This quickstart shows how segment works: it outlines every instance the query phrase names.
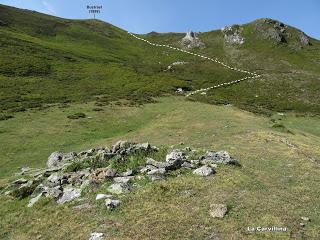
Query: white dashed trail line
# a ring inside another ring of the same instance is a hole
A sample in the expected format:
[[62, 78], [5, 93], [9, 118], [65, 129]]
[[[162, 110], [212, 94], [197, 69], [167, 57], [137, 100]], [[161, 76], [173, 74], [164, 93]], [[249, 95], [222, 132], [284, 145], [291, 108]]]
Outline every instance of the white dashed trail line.
[[239, 72], [248, 74], [249, 76], [236, 80], [228, 82], [223, 83], [206, 88], [202, 88], [189, 93], [185, 96], [187, 97], [201, 92], [203, 94], [212, 89], [231, 85], [236, 84], [249, 79], [253, 79], [261, 77], [262, 76], [256, 73], [230, 66], [222, 62], [217, 59], [212, 58], [202, 55], [198, 54], [179, 48], [173, 47], [169, 45], [153, 43], [145, 39], [139, 37], [129, 32], [128, 33], [128, 34], [135, 38], [148, 44], [152, 46], [159, 47], [163, 47], [182, 52], [187, 54], [192, 55], [214, 62], [223, 66], [228, 69]]

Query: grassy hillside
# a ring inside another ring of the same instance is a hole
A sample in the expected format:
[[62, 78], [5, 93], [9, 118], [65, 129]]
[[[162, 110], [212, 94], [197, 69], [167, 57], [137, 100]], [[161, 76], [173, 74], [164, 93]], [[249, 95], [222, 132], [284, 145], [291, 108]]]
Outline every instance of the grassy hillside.
[[[58, 207], [54, 201], [44, 201], [36, 205], [31, 209], [25, 207], [29, 199], [15, 200], [1, 195], [0, 215], [4, 217], [0, 221], [0, 239], [30, 239], [36, 236], [45, 239], [52, 239], [52, 231], [58, 239], [87, 239], [92, 231], [104, 232], [106, 239], [149, 239], [156, 235], [158, 239], [208, 239], [214, 233], [222, 239], [317, 239], [319, 235], [319, 185], [320, 135], [319, 118], [311, 117], [298, 117], [294, 115], [275, 115], [270, 118], [259, 116], [228, 106], [219, 106], [187, 101], [182, 97], [159, 98], [157, 103], [147, 104], [142, 107], [108, 106], [101, 107], [103, 111], [93, 111], [94, 103], [71, 105], [67, 108], [54, 107], [44, 110], [33, 110], [27, 115], [19, 112], [14, 120], [0, 122], [0, 146], [1, 178], [6, 177], [18, 171], [19, 166], [43, 167], [49, 154], [54, 150], [77, 151], [92, 147], [109, 145], [120, 139], [129, 139], [139, 142], [147, 140], [158, 146], [170, 146], [183, 147], [190, 146], [194, 149], [225, 149], [241, 162], [242, 168], [219, 166], [216, 176], [202, 178], [189, 174], [169, 178], [165, 181], [141, 183], [143, 188], [120, 198], [124, 202], [118, 210], [109, 212], [98, 202], [94, 200], [96, 194], [105, 191], [106, 185], [95, 188], [82, 196], [82, 202], [88, 202], [94, 207], [89, 210], [76, 211], [71, 207], [80, 203], [78, 201]], [[227, 203], [231, 210], [224, 219], [211, 219], [208, 213], [208, 205], [215, 202]], [[249, 226], [270, 226], [286, 226], [289, 230], [284, 233], [259, 233], [251, 234], [245, 229]], [[91, 119], [70, 120], [66, 116], [79, 111], [86, 113]], [[301, 216], [307, 216], [312, 220], [304, 228], [299, 225]], [[275, 123], [281, 124], [283, 128], [273, 127]], [[290, 147], [287, 143], [294, 144], [296, 148]]]
[[[230, 71], [218, 65], [165, 48], [154, 48], [129, 36], [125, 31], [106, 23], [96, 20], [68, 20], [49, 16], [26, 10], [17, 9], [0, 5], [0, 43], [1, 47], [0, 66], [1, 107], [2, 117], [15, 115], [9, 112], [23, 111], [31, 107], [39, 107], [54, 103], [73, 102], [82, 102], [95, 99], [100, 106], [114, 100], [127, 99], [135, 104], [151, 101], [152, 97], [159, 96], [167, 93], [172, 94], [177, 87], [182, 87], [186, 90], [193, 90], [240, 78], [245, 75]], [[206, 96], [195, 96], [195, 100], [212, 103], [232, 103], [242, 108], [257, 112], [263, 112], [292, 110], [300, 112], [319, 113], [319, 74], [320, 42], [312, 39], [312, 45], [297, 49], [288, 44], [275, 44], [271, 41], [260, 38], [253, 22], [243, 26], [244, 30], [245, 44], [239, 47], [226, 44], [223, 39], [221, 30], [200, 34], [200, 39], [206, 44], [206, 48], [193, 51], [218, 58], [229, 64], [263, 74], [262, 79], [245, 82], [238, 85], [212, 91]], [[178, 46], [183, 34], [161, 34], [154, 33], [143, 36], [156, 42], [170, 44]], [[164, 70], [174, 61], [185, 61], [190, 64], [177, 67], [174, 72]], [[298, 30], [290, 29], [293, 33]]]
[[[320, 109], [320, 41], [310, 38], [310, 44], [301, 45], [299, 38], [301, 31], [288, 26], [286, 38], [278, 42], [264, 35], [271, 27], [262, 19], [238, 27], [245, 41], [242, 45], [228, 44], [220, 30], [200, 33], [199, 37], [206, 47], [192, 51], [217, 58], [233, 66], [262, 74], [262, 78], [211, 91], [204, 95], [196, 95], [191, 98], [172, 96], [177, 88], [182, 87], [186, 92], [241, 78], [246, 74], [231, 71], [211, 62], [165, 48], [156, 48], [133, 38], [123, 30], [98, 20], [69, 20], [0, 5], [0, 193], [23, 166], [42, 168], [53, 151], [79, 151], [100, 146], [109, 146], [121, 139], [150, 143], [165, 149], [190, 147], [201, 151], [205, 149], [226, 150], [241, 163], [242, 167], [218, 165], [216, 174], [203, 178], [193, 175], [190, 171], [174, 173], [163, 181], [155, 182], [144, 180], [136, 182], [139, 186], [132, 193], [119, 196], [122, 204], [113, 211], [108, 211], [104, 204], [95, 200], [96, 193], [105, 193], [110, 181], [100, 185], [91, 185], [82, 195], [80, 200], [58, 206], [53, 199], [43, 199], [31, 208], [26, 207], [30, 197], [19, 200], [0, 194], [0, 239], [88, 239], [91, 232], [103, 232], [106, 239], [307, 239], [319, 239], [320, 219], [319, 215]], [[181, 47], [182, 33], [169, 33], [161, 34], [154, 32], [140, 36], [155, 42]], [[208, 212], [211, 203], [225, 203], [229, 211], [223, 219], [212, 219]], [[287, 227], [289, 231], [282, 233], [249, 233], [246, 227], [269, 226]], [[89, 210], [75, 210], [73, 206], [87, 202], [93, 207]], [[177, 61], [187, 62], [168, 71], [168, 66]], [[301, 217], [307, 217], [312, 220], [301, 226]]]

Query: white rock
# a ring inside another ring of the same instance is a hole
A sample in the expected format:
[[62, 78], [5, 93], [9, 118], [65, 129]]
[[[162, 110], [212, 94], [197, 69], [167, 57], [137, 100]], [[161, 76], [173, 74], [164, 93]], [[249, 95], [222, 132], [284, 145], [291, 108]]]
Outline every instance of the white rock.
[[211, 204], [210, 206], [209, 215], [210, 213], [211, 217], [216, 218], [223, 218], [227, 212], [228, 210], [227, 211], [227, 206], [223, 204]]
[[90, 236], [89, 240], [102, 240], [103, 239], [103, 235], [105, 234], [102, 233], [94, 232], [90, 234]]
[[106, 199], [107, 198], [111, 198], [112, 196], [113, 195], [101, 194], [97, 194], [96, 199], [97, 200]]

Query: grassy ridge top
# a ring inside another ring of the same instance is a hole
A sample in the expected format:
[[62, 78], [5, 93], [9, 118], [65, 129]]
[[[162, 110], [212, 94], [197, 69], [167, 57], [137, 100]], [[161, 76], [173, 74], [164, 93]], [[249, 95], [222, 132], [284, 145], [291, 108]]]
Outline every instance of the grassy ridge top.
[[[163, 48], [154, 48], [129, 36], [124, 30], [98, 20], [70, 20], [58, 18], [30, 11], [0, 5], [0, 44], [1, 48], [0, 65], [0, 99], [2, 103], [0, 109], [5, 115], [32, 107], [40, 107], [52, 103], [77, 102], [96, 100], [98, 105], [103, 105], [118, 99], [126, 99], [134, 104], [152, 101], [153, 97], [173, 92], [176, 88], [181, 87], [187, 90], [193, 90], [241, 78], [243, 74], [227, 70], [220, 66], [187, 55]], [[195, 96], [193, 100], [219, 104], [231, 103], [247, 110], [266, 113], [289, 110], [316, 113], [320, 112], [319, 86], [320, 42], [311, 38], [312, 45], [296, 48], [291, 40], [285, 44], [277, 44], [270, 40], [262, 39], [256, 30], [254, 22], [242, 26], [245, 44], [238, 46], [226, 44], [220, 30], [200, 34], [200, 38], [207, 47], [203, 49], [194, 49], [195, 52], [218, 58], [229, 64], [263, 74], [263, 78], [246, 82], [226, 88], [217, 89], [204, 96]], [[158, 34], [154, 33], [143, 36], [156, 42], [170, 44], [178, 46], [183, 34]], [[187, 61], [187, 65], [176, 67], [174, 71], [163, 71], [174, 61]], [[295, 39], [298, 30], [290, 28], [291, 39]]]

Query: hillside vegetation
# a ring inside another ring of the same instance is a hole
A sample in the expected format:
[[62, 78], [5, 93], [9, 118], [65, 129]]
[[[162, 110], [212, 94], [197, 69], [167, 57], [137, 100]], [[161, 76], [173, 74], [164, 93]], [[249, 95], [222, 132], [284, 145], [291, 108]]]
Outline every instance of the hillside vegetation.
[[[241, 78], [244, 74], [228, 70], [219, 65], [165, 48], [155, 48], [137, 40], [128, 35], [126, 31], [97, 20], [70, 20], [53, 17], [26, 10], [17, 9], [0, 5], [0, 44], [1, 48], [0, 63], [1, 110], [3, 118], [12, 112], [23, 111], [28, 108], [45, 106], [49, 104], [94, 100], [101, 105], [120, 99], [127, 99], [133, 104], [151, 101], [153, 97], [173, 92], [180, 87], [188, 91]], [[263, 38], [258, 30], [267, 24], [260, 20], [241, 26], [245, 43], [240, 46], [226, 43], [220, 30], [199, 34], [199, 38], [204, 42], [206, 47], [191, 50], [212, 57], [216, 57], [231, 65], [264, 75], [258, 80], [252, 80], [225, 88], [216, 89], [203, 96], [195, 95], [194, 100], [218, 104], [231, 103], [248, 110], [270, 114], [270, 111], [280, 111], [293, 110], [299, 112], [319, 113], [319, 104], [320, 42], [311, 38], [310, 45], [302, 46], [296, 43], [299, 30], [289, 27], [290, 35], [285, 43]], [[180, 41], [184, 35], [173, 33], [163, 34], [152, 33], [142, 36], [155, 42], [169, 44], [181, 47]], [[174, 71], [165, 71], [170, 64], [177, 61], [184, 61], [188, 64], [175, 67]]]

